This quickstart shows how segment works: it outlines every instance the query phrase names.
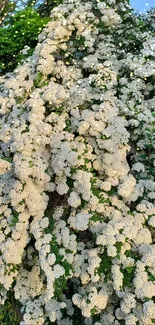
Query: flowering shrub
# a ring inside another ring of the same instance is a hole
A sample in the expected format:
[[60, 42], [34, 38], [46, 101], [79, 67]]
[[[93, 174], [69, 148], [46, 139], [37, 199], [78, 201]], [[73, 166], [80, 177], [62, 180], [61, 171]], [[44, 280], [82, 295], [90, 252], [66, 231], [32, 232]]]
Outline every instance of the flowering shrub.
[[[39, 325], [43, 324], [72, 325], [80, 324], [91, 325], [116, 325], [120, 324], [133, 325], [147, 325], [155, 323], [155, 246], [154, 242], [155, 228], [155, 185], [154, 176], [155, 140], [154, 129], [155, 123], [154, 100], [154, 62], [155, 50], [152, 24], [150, 30], [144, 30], [144, 25], [136, 17], [132, 17], [130, 7], [126, 1], [107, 0], [103, 2], [93, 1], [68, 0], [52, 10], [50, 21], [39, 36], [39, 41], [32, 56], [11, 74], [1, 77], [0, 118], [0, 136], [1, 144], [0, 175], [1, 203], [0, 262], [1, 304], [5, 302], [8, 291], [13, 290], [15, 298], [22, 304], [23, 319], [19, 325]], [[126, 28], [128, 21], [134, 25], [125, 41], [121, 36]]]

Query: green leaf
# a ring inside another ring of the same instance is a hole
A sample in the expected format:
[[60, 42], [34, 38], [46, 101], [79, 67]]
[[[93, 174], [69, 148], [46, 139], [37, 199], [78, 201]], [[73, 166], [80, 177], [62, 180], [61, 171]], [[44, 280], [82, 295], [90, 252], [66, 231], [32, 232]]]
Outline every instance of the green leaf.
[[54, 220], [52, 215], [51, 214], [51, 210], [49, 209], [48, 208], [45, 212], [45, 218], [46, 216], [49, 220], [49, 224], [48, 227], [43, 231], [47, 234], [50, 234], [48, 233], [52, 234], [54, 229]]
[[97, 197], [99, 198], [101, 191], [101, 190], [94, 187], [91, 187], [92, 194]]
[[90, 221], [94, 221], [95, 222], [99, 221], [103, 221], [103, 215], [100, 214], [96, 212], [90, 219]]
[[117, 187], [115, 186], [113, 186], [110, 191], [106, 191], [109, 195], [110, 196], [111, 196], [117, 193]]
[[65, 259], [66, 260], [61, 261], [61, 263], [60, 264], [64, 267], [65, 271], [65, 276], [67, 276], [71, 275], [71, 272], [73, 269], [72, 265]]
[[1, 159], [10, 163], [12, 163], [13, 159], [14, 158], [6, 157], [1, 157], [0, 159]]
[[116, 241], [115, 246], [117, 249], [117, 253], [120, 253], [121, 251], [121, 247], [122, 249], [123, 243], [121, 242], [117, 242]]
[[59, 277], [59, 278], [55, 280], [54, 284], [55, 296], [57, 299], [61, 299], [61, 295], [63, 294], [63, 291], [67, 290], [68, 286], [67, 285], [67, 281], [65, 277], [66, 276], [63, 276]]
[[63, 129], [66, 131], [71, 132], [72, 128], [72, 125], [71, 120], [68, 119], [65, 123], [66, 123], [66, 127]]
[[109, 137], [105, 135], [101, 135], [100, 138], [104, 140], [105, 140], [109, 139], [110, 135]]
[[68, 249], [65, 249], [65, 252], [68, 253], [72, 253], [72, 250]]
[[110, 199], [102, 197], [100, 197], [99, 202], [100, 203], [107, 203], [107, 204], [111, 203]]
[[153, 282], [155, 281], [155, 277], [150, 273], [149, 273], [148, 277], [150, 281], [154, 281]]
[[139, 257], [138, 253], [132, 252], [131, 250], [127, 250], [126, 252], [125, 250], [125, 255], [128, 257], [132, 258], [136, 261], [140, 259], [140, 255]]
[[149, 301], [153, 299], [151, 298], [145, 297], [144, 299], [145, 301]]
[[19, 204], [20, 205], [24, 204], [25, 203], [25, 199], [24, 199], [20, 201]]
[[[70, 189], [71, 190], [73, 186], [74, 182], [74, 180], [72, 178], [68, 177], [67, 178], [67, 184]], [[73, 170], [72, 172], [74, 173]]]
[[107, 252], [106, 249], [102, 256], [98, 256], [103, 260], [101, 260], [99, 268], [96, 270], [96, 274], [97, 273], [100, 275], [104, 274], [105, 276], [105, 281], [106, 283], [109, 278], [110, 278], [111, 274], [112, 261], [111, 256], [110, 258], [107, 254]]
[[131, 267], [126, 267], [126, 270], [128, 274], [130, 274], [134, 272], [135, 270], [135, 266], [129, 266]]
[[38, 72], [35, 80], [34, 81], [35, 86], [37, 87], [41, 84], [40, 83], [42, 80], [44, 76], [41, 72]]
[[13, 212], [12, 215], [11, 224], [10, 222], [10, 227], [14, 227], [18, 221], [18, 219], [19, 213], [17, 212]]
[[20, 133], [22, 134], [29, 131], [29, 127], [27, 125], [25, 129], [26, 130], [24, 130]]
[[132, 287], [133, 280], [135, 272], [136, 267], [134, 266], [130, 266], [132, 267], [126, 267], [126, 268], [121, 270], [121, 271], [123, 274], [123, 287]]
[[92, 316], [100, 312], [95, 308], [94, 307], [91, 311], [91, 314]]

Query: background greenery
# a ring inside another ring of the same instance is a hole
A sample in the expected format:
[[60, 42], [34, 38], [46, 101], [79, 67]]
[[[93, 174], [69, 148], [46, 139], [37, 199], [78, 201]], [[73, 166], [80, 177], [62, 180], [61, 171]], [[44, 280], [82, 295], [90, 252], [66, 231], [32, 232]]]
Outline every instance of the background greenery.
[[[53, 7], [61, 3], [61, 0], [48, 0], [42, 1], [38, 0], [34, 1], [31, 0], [19, 1], [4, 0], [0, 5], [0, 74], [12, 71], [22, 59], [32, 54], [35, 47], [37, 43], [37, 38], [40, 32], [50, 19], [50, 13]], [[26, 54], [22, 54], [21, 50], [22, 51], [25, 46], [29, 46], [30, 48]]]

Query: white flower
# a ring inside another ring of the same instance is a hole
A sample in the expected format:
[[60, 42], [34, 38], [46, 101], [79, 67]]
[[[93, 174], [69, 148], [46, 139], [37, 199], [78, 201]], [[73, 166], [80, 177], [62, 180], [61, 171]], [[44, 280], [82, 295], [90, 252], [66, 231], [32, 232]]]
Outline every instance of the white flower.
[[80, 295], [79, 294], [75, 294], [72, 296], [72, 300], [75, 305], [80, 306], [81, 300], [82, 300]]
[[119, 291], [121, 288], [123, 284], [123, 275], [121, 271], [120, 272], [120, 267], [117, 265], [112, 265], [112, 270], [111, 268], [113, 282], [113, 286], [116, 291]]
[[61, 265], [57, 264], [55, 265], [54, 266], [53, 271], [54, 269], [54, 274], [55, 278], [58, 278], [64, 275], [65, 274], [65, 270]]
[[148, 224], [154, 228], [155, 228], [155, 216], [152, 216], [150, 219], [149, 217]]
[[104, 310], [106, 308], [108, 300], [108, 295], [107, 295], [103, 292], [102, 294], [102, 290], [98, 293], [100, 294], [91, 294], [91, 301], [94, 305], [96, 307], [100, 309], [100, 310]]
[[7, 161], [3, 159], [0, 159], [0, 175], [1, 175], [8, 171], [12, 168], [12, 164]]
[[151, 232], [146, 228], [144, 228], [139, 231], [134, 239], [134, 242], [137, 244], [141, 244], [145, 243], [146, 244], [150, 244], [152, 241]]
[[46, 217], [44, 217], [40, 222], [41, 229], [42, 227], [43, 229], [48, 227], [49, 223], [49, 219]]
[[109, 245], [107, 251], [108, 256], [110, 256], [115, 257], [117, 254], [117, 250], [115, 246], [111, 245]]
[[68, 200], [68, 204], [73, 207], [76, 208], [79, 206], [80, 206], [81, 202], [80, 196], [74, 191], [72, 192], [71, 192], [69, 197]]
[[152, 319], [155, 317], [155, 304], [154, 302], [150, 300], [151, 301], [148, 301], [143, 304], [143, 311], [145, 315]]
[[81, 276], [81, 280], [82, 284], [86, 284], [90, 281], [90, 277], [88, 273], [82, 273]]
[[136, 325], [137, 323], [137, 317], [135, 315], [131, 313], [132, 314], [128, 314], [125, 318], [125, 324], [128, 325]]
[[130, 198], [130, 194], [131, 195], [134, 188], [136, 184], [136, 182], [135, 178], [131, 175], [127, 176], [126, 177], [123, 182], [123, 183], [119, 185], [118, 190], [119, 196], [120, 194], [123, 198], [127, 199]]
[[84, 212], [82, 213], [83, 212], [79, 213], [76, 216], [76, 221], [75, 226], [77, 230], [83, 231], [87, 229], [88, 227], [89, 222], [91, 215], [87, 213]]
[[78, 129], [79, 134], [84, 134], [87, 132], [85, 131], [89, 131], [88, 130], [90, 126], [90, 125], [87, 121], [83, 121], [83, 123], [82, 121]]
[[56, 257], [54, 253], [50, 253], [50, 255], [49, 253], [47, 258], [49, 265], [53, 265], [55, 263], [56, 259]]
[[139, 162], [137, 163], [136, 163], [132, 166], [132, 170], [134, 170], [140, 172], [140, 171], [143, 172], [145, 171], [145, 167], [144, 164], [143, 164]]
[[59, 183], [61, 184], [58, 184], [56, 189], [59, 194], [62, 195], [66, 194], [67, 193], [69, 189], [68, 185], [64, 183]]
[[124, 295], [123, 299], [122, 299], [120, 304], [121, 308], [121, 309], [124, 313], [129, 314], [131, 312], [132, 308], [135, 308], [136, 307], [136, 303], [135, 296], [133, 294], [129, 293], [128, 293]]

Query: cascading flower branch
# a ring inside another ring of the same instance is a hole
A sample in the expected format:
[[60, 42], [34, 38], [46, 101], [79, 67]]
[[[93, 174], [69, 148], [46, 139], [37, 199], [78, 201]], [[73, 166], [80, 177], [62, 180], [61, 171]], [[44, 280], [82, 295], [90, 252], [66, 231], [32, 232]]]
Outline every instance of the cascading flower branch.
[[[38, 43], [32, 56], [12, 73], [1, 77], [0, 94], [0, 203], [0, 303], [4, 304], [8, 291], [13, 290], [15, 298], [23, 305], [22, 309], [23, 319], [19, 325], [40, 325], [44, 324], [71, 325], [83, 324], [88, 325], [147, 325], [155, 323], [155, 238], [155, 172], [155, 140], [154, 65], [155, 52], [153, 27], [149, 30], [141, 28], [142, 24], [133, 14], [127, 1], [97, 1], [67, 0], [51, 11], [51, 20], [39, 36]], [[120, 44], [120, 36], [129, 23], [133, 27]], [[134, 41], [131, 47], [132, 36]]]

